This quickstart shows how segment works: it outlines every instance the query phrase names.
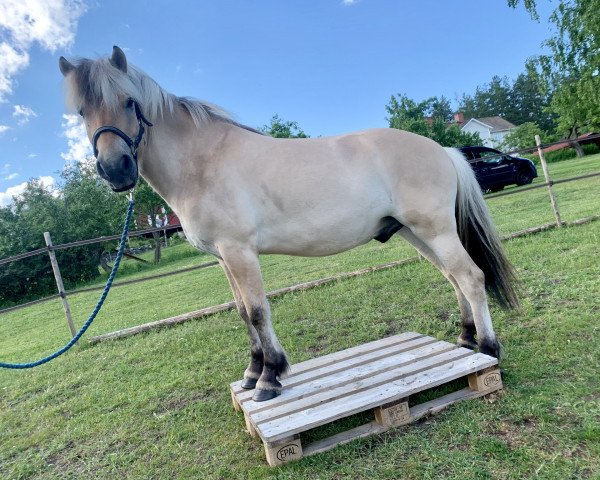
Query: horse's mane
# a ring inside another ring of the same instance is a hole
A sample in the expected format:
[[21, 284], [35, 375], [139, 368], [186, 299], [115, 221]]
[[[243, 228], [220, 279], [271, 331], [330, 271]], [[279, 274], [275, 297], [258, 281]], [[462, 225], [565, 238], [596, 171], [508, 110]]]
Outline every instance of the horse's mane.
[[144, 72], [129, 63], [126, 74], [112, 66], [109, 60], [104, 58], [95, 60], [87, 59], [78, 59], [73, 62], [75, 69], [71, 78], [71, 83], [67, 99], [70, 106], [74, 108], [80, 108], [84, 106], [107, 108], [116, 112], [120, 107], [119, 98], [130, 97], [136, 100], [140, 105], [145, 115], [153, 122], [162, 116], [165, 108], [172, 112], [175, 105], [181, 105], [188, 111], [198, 129], [206, 123], [215, 122], [223, 122], [235, 125], [253, 132], [262, 133], [254, 128], [241, 124], [234, 120], [228, 112], [213, 104], [189, 97], [179, 97], [168, 92]]

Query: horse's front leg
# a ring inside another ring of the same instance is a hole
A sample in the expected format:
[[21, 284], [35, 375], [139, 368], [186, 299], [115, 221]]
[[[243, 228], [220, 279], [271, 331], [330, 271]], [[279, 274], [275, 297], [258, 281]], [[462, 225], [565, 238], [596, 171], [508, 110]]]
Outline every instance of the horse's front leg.
[[233, 294], [237, 309], [246, 326], [250, 340], [250, 353], [251, 357], [250, 362], [244, 373], [244, 377], [241, 386], [245, 389], [254, 389], [263, 370], [263, 354], [261, 342], [255, 327], [252, 325], [241, 296], [240, 291], [234, 278], [229, 269], [223, 260], [218, 260], [226, 275]]
[[[270, 308], [266, 298], [261, 275], [257, 253], [248, 247], [237, 245], [224, 246], [219, 244], [219, 251], [226, 267], [237, 288], [244, 307], [252, 343], [252, 329], [257, 333], [262, 350], [263, 360], [263, 366], [262, 371], [255, 386], [254, 401], [263, 401], [271, 399], [281, 394], [281, 384], [278, 380], [286, 374], [289, 367], [285, 354], [276, 336], [271, 323]], [[251, 386], [251, 377], [247, 383], [245, 375], [245, 382]], [[251, 370], [251, 375], [256, 371]]]

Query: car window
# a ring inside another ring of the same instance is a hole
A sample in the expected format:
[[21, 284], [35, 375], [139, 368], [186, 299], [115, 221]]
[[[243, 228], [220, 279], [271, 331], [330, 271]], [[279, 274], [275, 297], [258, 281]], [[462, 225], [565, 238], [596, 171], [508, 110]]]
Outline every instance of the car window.
[[488, 151], [479, 151], [480, 157], [485, 163], [499, 163], [502, 159], [502, 155], [498, 152], [490, 150]]
[[473, 160], [475, 157], [473, 151], [469, 150], [463, 150], [462, 152], [465, 157], [469, 160]]

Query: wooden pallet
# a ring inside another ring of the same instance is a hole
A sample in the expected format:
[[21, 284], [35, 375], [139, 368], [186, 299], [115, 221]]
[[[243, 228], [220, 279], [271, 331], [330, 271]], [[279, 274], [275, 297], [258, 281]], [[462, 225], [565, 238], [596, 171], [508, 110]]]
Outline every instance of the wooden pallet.
[[[247, 429], [251, 435], [260, 437], [264, 443], [268, 463], [273, 466], [329, 450], [337, 445], [412, 422], [426, 415], [435, 413], [458, 401], [478, 397], [502, 388], [502, 382], [495, 358], [417, 333], [404, 333], [292, 365], [290, 377], [282, 381], [283, 389], [280, 397], [264, 402], [252, 402], [253, 391], [241, 389], [241, 381], [230, 384], [234, 408], [244, 413]], [[375, 418], [372, 422], [305, 446], [301, 444], [300, 433], [351, 415], [373, 409]], [[408, 397], [465, 376], [468, 387], [409, 408]]]

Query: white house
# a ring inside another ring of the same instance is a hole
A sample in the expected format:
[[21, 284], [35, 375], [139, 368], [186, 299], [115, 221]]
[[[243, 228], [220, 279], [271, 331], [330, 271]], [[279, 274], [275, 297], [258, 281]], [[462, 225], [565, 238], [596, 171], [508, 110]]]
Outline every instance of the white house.
[[485, 146], [494, 148], [501, 144], [505, 137], [512, 129], [516, 128], [516, 126], [510, 122], [499, 116], [495, 116], [491, 117], [472, 118], [461, 127], [461, 131], [468, 133], [478, 133], [482, 139]]

